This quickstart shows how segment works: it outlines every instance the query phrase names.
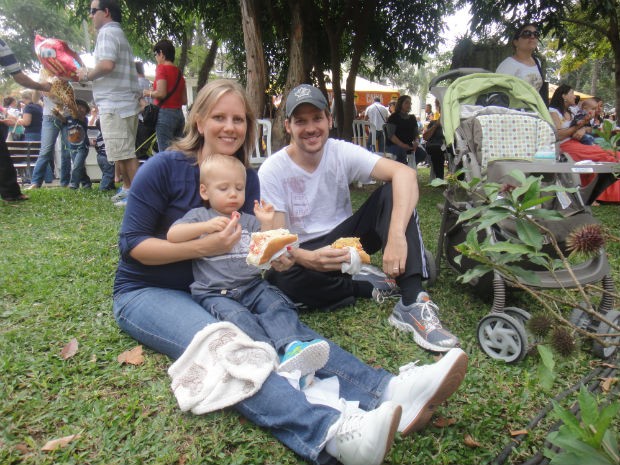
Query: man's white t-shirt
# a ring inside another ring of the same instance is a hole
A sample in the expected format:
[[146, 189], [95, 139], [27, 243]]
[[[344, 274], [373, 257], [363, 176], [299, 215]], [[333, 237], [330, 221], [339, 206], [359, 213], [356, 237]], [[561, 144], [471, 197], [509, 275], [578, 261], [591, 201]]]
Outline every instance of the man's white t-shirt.
[[501, 62], [496, 71], [496, 73], [515, 76], [527, 82], [531, 85], [538, 91], [539, 91], [543, 84], [543, 79], [537, 65], [529, 66], [522, 63], [516, 60], [512, 57], [509, 57]]
[[286, 226], [291, 232], [298, 234], [301, 243], [326, 234], [352, 215], [349, 184], [356, 181], [369, 182], [372, 170], [380, 157], [354, 144], [340, 140], [328, 139], [325, 145], [322, 158], [315, 172], [309, 173], [292, 161], [285, 148], [270, 156], [261, 166], [258, 173], [260, 181], [261, 198], [272, 204], [277, 212], [285, 212]]

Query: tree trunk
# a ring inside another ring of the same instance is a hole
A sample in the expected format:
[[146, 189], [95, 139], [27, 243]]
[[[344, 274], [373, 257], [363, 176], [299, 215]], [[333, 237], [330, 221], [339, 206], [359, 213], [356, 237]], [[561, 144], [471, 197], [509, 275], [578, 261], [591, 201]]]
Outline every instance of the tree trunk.
[[343, 125], [341, 135], [344, 140], [351, 141], [353, 136], [352, 121], [357, 117], [358, 110], [355, 106], [355, 85], [361, 59], [365, 49], [371, 20], [374, 16], [377, 4], [376, 0], [366, 0], [368, 1], [357, 2], [352, 10], [353, 16], [353, 26], [354, 30], [351, 57], [351, 64], [346, 83], [346, 96], [347, 108], [344, 114]]
[[304, 72], [303, 45], [304, 35], [300, 1], [295, 0], [290, 1], [291, 17], [291, 25], [289, 47], [289, 66], [281, 103], [277, 110], [275, 119], [272, 125], [272, 146], [274, 151], [278, 150], [283, 147], [288, 143], [284, 127], [285, 113], [285, 104], [287, 96], [292, 89], [304, 81]]
[[263, 48], [262, 45], [262, 37], [258, 15], [256, 0], [240, 0], [242, 23], [246, 53], [247, 75], [247, 82], [246, 89], [250, 103], [255, 114], [258, 118], [262, 117], [265, 104], [265, 91], [267, 87], [267, 74]]
[[186, 66], [188, 57], [188, 53], [191, 43], [191, 38], [192, 30], [189, 26], [182, 34], [181, 51], [178, 62], [178, 67], [181, 73], [184, 73], [184, 69]]
[[591, 86], [590, 93], [596, 96], [598, 92], [598, 83], [600, 72], [601, 63], [599, 59], [594, 59], [592, 65], [591, 82]]
[[217, 53], [219, 47], [219, 43], [216, 39], [212, 39], [207, 55], [204, 60], [202, 64], [198, 75], [197, 90], [198, 91], [207, 83], [209, 74], [214, 65]]

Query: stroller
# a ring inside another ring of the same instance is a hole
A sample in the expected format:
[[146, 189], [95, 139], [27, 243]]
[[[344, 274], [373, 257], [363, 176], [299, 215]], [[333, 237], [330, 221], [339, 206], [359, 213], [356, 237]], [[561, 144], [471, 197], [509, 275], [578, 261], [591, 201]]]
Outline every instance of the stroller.
[[[466, 181], [481, 179], [480, 190], [485, 182], [518, 185], [511, 175], [515, 169], [526, 175], [542, 176], [542, 184], [576, 188], [574, 192], [564, 192], [543, 204], [544, 208], [561, 212], [564, 219], [547, 223], [564, 254], [568, 234], [579, 226], [598, 223], [591, 214], [589, 205], [606, 186], [605, 176], [610, 176], [615, 164], [576, 165], [559, 154], [555, 129], [548, 111], [536, 90], [519, 78], [491, 73], [476, 69], [458, 69], [439, 76], [431, 82], [431, 92], [440, 100], [442, 108], [441, 119], [447, 144], [452, 146], [452, 155], [449, 161], [449, 174], [457, 173]], [[493, 297], [491, 312], [479, 321], [476, 338], [484, 352], [491, 357], [510, 363], [522, 360], [528, 352], [528, 337], [525, 326], [531, 315], [521, 308], [506, 305], [506, 290], [512, 283], [496, 270], [469, 281], [479, 292]], [[479, 263], [460, 254], [454, 247], [465, 241], [473, 226], [472, 220], [459, 222], [459, 214], [476, 206], [477, 199], [464, 189], [449, 185], [445, 191], [435, 268], [438, 274], [443, 255], [451, 268], [462, 275]], [[614, 309], [614, 286], [605, 252], [602, 248], [596, 256], [571, 267], [578, 283], [583, 286], [600, 282], [600, 295], [591, 300], [596, 312], [615, 324], [620, 323], [620, 312]], [[519, 282], [540, 289], [554, 289], [576, 287], [568, 269], [560, 269], [552, 272], [543, 266], [526, 260], [520, 264], [533, 279], [519, 278]], [[492, 244], [519, 241], [514, 218], [483, 227], [478, 233], [478, 241], [489, 239]], [[600, 335], [616, 332], [608, 325], [589, 315], [580, 304], [572, 310], [571, 321], [578, 326]], [[595, 182], [582, 189], [577, 173], [588, 171], [600, 175], [601, 182]], [[616, 347], [606, 347], [595, 342], [592, 347], [596, 355], [605, 358], [614, 354]], [[438, 87], [439, 82], [456, 78], [449, 87]], [[553, 254], [552, 246], [545, 246], [546, 253]]]

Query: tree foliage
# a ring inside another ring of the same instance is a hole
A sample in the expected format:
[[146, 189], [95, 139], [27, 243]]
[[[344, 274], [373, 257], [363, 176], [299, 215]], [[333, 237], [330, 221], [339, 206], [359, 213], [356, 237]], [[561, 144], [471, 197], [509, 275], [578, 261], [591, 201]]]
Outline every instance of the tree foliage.
[[81, 22], [64, 9], [58, 7], [48, 0], [0, 0], [0, 21], [3, 25], [2, 36], [13, 51], [18, 61], [24, 69], [34, 70], [39, 68], [38, 61], [34, 52], [34, 40], [36, 33], [46, 37], [56, 37], [65, 39], [73, 49], [80, 50], [83, 46], [83, 35], [81, 29]]

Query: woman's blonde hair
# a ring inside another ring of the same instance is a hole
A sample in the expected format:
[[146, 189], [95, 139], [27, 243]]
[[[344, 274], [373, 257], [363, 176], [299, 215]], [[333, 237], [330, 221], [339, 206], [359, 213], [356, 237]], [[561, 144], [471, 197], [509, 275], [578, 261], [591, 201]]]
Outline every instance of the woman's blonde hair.
[[234, 80], [224, 79], [219, 79], [210, 82], [200, 90], [190, 110], [185, 126], [185, 136], [172, 144], [170, 149], [182, 151], [189, 157], [197, 158], [204, 145], [204, 137], [197, 129], [198, 122], [206, 118], [221, 97], [229, 92], [240, 97], [244, 104], [247, 127], [244, 144], [235, 155], [244, 165], [248, 166], [248, 158], [255, 146], [256, 130], [256, 119], [245, 91], [241, 85]]

